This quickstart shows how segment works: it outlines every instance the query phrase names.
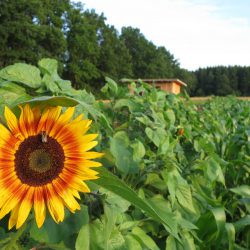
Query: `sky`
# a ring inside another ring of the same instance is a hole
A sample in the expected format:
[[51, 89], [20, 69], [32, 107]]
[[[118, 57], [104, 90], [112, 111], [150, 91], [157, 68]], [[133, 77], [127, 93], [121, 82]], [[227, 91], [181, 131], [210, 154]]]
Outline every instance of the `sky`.
[[199, 68], [222, 65], [226, 66], [235, 65], [250, 66], [250, 0], [81, 0], [84, 4], [84, 9], [94, 9], [99, 14], [103, 13], [106, 18], [106, 23], [114, 26], [120, 33], [122, 27], [132, 26], [134, 28], [139, 28], [141, 32], [147, 40], [151, 41], [157, 46], [164, 46], [178, 61], [181, 67], [190, 70], [195, 70]]

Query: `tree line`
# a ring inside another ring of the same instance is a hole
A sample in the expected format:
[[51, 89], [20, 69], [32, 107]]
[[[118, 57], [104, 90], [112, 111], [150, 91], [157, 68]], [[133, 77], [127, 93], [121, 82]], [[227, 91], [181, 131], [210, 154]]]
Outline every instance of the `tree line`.
[[220, 95], [231, 94], [243, 95], [248, 93], [250, 83], [249, 68], [235, 67], [229, 68], [221, 67], [202, 69], [192, 72], [181, 68], [179, 63], [169, 51], [164, 46], [157, 46], [143, 35], [138, 28], [128, 27], [123, 27], [120, 33], [111, 25], [106, 24], [104, 14], [99, 15], [93, 10], [84, 9], [84, 4], [71, 2], [67, 0], [55, 0], [51, 1], [41, 0], [0, 1], [0, 68], [18, 62], [36, 64], [41, 58], [48, 57], [57, 59], [60, 63], [60, 72], [63, 78], [70, 80], [75, 88], [86, 88], [96, 92], [103, 86], [105, 75], [117, 81], [122, 78], [178, 78], [188, 84], [187, 92], [192, 95], [205, 95], [216, 94]]
[[192, 87], [191, 94], [194, 96], [201, 96], [214, 95], [223, 96], [227, 95], [246, 96], [250, 96], [250, 67], [234, 66], [227, 66], [229, 67], [221, 66], [217, 66], [215, 67], [201, 68], [192, 73], [195, 75], [195, 81]]

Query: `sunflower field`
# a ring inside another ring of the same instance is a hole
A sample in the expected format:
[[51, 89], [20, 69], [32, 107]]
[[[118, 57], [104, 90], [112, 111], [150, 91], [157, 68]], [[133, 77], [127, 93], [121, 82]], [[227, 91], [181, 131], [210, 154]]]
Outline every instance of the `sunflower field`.
[[0, 250], [24, 249], [87, 250], [226, 250], [246, 250], [250, 248], [250, 106], [248, 101], [240, 101], [233, 97], [218, 97], [197, 105], [190, 100], [188, 96], [181, 97], [163, 92], [144, 83], [132, 84], [134, 95], [129, 94], [128, 89], [107, 78], [105, 85], [101, 90], [101, 99], [86, 91], [73, 89], [70, 82], [61, 78], [58, 74], [56, 60], [46, 58], [39, 61], [37, 66], [19, 63], [0, 69]]

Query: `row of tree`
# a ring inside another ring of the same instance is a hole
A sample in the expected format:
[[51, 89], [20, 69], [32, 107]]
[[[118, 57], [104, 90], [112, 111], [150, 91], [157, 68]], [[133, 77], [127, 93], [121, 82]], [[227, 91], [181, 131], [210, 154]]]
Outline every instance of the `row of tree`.
[[221, 66], [211, 67], [200, 69], [194, 72], [195, 77], [195, 81], [192, 86], [191, 93], [192, 95], [196, 96], [217, 95], [221, 96], [228, 95], [250, 96], [250, 67], [234, 66], [227, 66], [229, 67]]
[[70, 0], [55, 0], [51, 1], [39, 0], [0, 1], [0, 68], [18, 62], [24, 62], [34, 64], [43, 57], [51, 57], [59, 60], [61, 73], [64, 78], [70, 80], [75, 88], [90, 88], [96, 91], [103, 85], [105, 75], [117, 80], [124, 78], [178, 78], [188, 83], [187, 91], [192, 95], [209, 95], [213, 94], [222, 95], [230, 94], [249, 95], [250, 87], [249, 68], [235, 67], [219, 67], [202, 69], [192, 72], [180, 68], [179, 63], [165, 47], [159, 47], [146, 39], [139, 29], [130, 27], [123, 27], [120, 34], [114, 27], [106, 24], [104, 14], [99, 15], [93, 10], [85, 10], [83, 4], [70, 2]]

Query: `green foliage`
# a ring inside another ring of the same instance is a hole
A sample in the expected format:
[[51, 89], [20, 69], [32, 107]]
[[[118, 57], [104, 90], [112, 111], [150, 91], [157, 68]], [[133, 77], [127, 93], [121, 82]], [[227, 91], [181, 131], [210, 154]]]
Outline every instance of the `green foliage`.
[[1, 38], [0, 43], [0, 68], [18, 62], [23, 62], [35, 64], [40, 59], [43, 57], [53, 57], [60, 60], [63, 58], [66, 47], [66, 41], [62, 31], [64, 26], [62, 17], [69, 7], [69, 0], [44, 1], [34, 0], [29, 1], [23, 0], [17, 1], [0, 1], [0, 34]]
[[[232, 98], [215, 98], [202, 105], [195, 106], [190, 100], [162, 92], [143, 83], [136, 87], [134, 95], [130, 95], [124, 88], [118, 86], [114, 80], [106, 78], [107, 82], [101, 91], [107, 101], [96, 101], [94, 96], [83, 90], [75, 90], [68, 81], [61, 79], [57, 72], [57, 61], [46, 58], [39, 61], [38, 67], [21, 64], [22, 69], [20, 73], [20, 64], [8, 66], [0, 71], [0, 115], [3, 122], [3, 109], [6, 104], [15, 110], [18, 104], [76, 106], [77, 114], [82, 113], [95, 120], [92, 131], [100, 135], [97, 150], [106, 153], [102, 159], [103, 167], [99, 169], [99, 179], [87, 182], [91, 189], [91, 193], [82, 195], [80, 212], [73, 214], [67, 211], [65, 220], [57, 225], [48, 217], [43, 227], [38, 230], [32, 213], [26, 224], [19, 230], [7, 231], [7, 218], [0, 220], [0, 249], [32, 249], [32, 247], [50, 249], [134, 249], [164, 249], [169, 250], [204, 249], [249, 249], [250, 208], [249, 204], [250, 192], [249, 182], [250, 166], [249, 162], [250, 146], [250, 132], [249, 103]], [[29, 72], [34, 75], [31, 79]]]
[[[132, 77], [136, 78], [167, 78], [176, 77], [175, 71], [178, 67], [178, 63], [170, 53], [163, 47], [157, 47], [151, 42], [147, 40], [138, 28], [126, 27], [122, 27], [121, 39], [125, 44], [129, 51], [130, 55], [132, 59]], [[129, 77], [128, 73], [125, 77]]]
[[232, 66], [227, 67], [223, 66], [218, 66], [216, 67], [211, 67], [199, 69], [194, 72], [194, 75], [196, 79], [196, 84], [192, 87], [191, 94], [195, 96], [217, 95], [222, 96], [233, 94], [231, 95], [250, 96], [250, 84], [249, 86], [250, 78], [250, 67]]

